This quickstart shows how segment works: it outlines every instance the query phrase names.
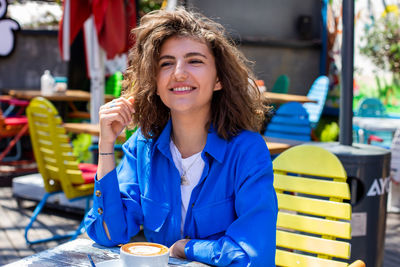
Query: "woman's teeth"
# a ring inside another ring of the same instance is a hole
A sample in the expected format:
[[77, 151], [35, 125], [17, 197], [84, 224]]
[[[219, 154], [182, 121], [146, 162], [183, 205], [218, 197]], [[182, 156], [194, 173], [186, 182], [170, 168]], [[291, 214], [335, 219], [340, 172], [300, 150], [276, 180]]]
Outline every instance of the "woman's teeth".
[[179, 88], [174, 88], [171, 90], [180, 92], [185, 91], [189, 91], [193, 89], [190, 87], [177, 87]]

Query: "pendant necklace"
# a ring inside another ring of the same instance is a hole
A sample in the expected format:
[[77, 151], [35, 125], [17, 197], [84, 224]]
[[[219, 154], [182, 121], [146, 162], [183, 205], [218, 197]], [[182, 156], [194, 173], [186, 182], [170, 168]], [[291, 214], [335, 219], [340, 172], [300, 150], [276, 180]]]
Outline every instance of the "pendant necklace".
[[197, 161], [201, 154], [201, 152], [200, 152], [193, 161], [187, 169], [185, 170], [182, 163], [184, 162], [181, 163], [182, 170], [181, 179], [181, 185], [188, 185], [190, 184], [186, 176], [188, 172], [192, 167], [196, 161]]

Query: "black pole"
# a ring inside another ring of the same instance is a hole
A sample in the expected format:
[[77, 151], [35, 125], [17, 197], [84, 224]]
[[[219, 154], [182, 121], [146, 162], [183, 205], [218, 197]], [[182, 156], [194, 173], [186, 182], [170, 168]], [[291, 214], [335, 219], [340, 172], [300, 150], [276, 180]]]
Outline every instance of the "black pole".
[[339, 119], [340, 129], [339, 140], [340, 144], [350, 146], [352, 145], [352, 130], [353, 108], [353, 81], [354, 59], [354, 0], [343, 0], [343, 28], [342, 51], [342, 70], [340, 106]]

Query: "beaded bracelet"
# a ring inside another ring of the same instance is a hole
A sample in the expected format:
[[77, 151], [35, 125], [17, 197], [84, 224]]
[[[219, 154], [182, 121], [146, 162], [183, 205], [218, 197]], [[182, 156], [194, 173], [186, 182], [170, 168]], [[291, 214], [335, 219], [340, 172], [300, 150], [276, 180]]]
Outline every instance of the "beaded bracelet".
[[114, 152], [104, 153], [100, 152], [99, 155], [103, 155], [101, 156], [106, 155], [114, 155]]

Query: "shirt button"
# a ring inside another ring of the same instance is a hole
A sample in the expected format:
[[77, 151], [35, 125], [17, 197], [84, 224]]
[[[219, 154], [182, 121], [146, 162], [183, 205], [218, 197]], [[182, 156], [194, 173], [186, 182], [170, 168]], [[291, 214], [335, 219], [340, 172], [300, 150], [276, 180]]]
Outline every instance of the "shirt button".
[[184, 237], [186, 238], [184, 239], [191, 239], [189, 235], [188, 235]]
[[98, 208], [98, 210], [97, 210], [100, 216], [103, 212], [103, 209], [102, 208]]
[[196, 203], [192, 203], [191, 207], [193, 208], [195, 204]]
[[96, 190], [95, 194], [97, 197], [101, 197], [101, 195], [102, 195], [100, 190]]

